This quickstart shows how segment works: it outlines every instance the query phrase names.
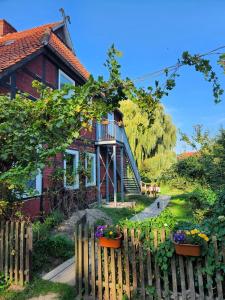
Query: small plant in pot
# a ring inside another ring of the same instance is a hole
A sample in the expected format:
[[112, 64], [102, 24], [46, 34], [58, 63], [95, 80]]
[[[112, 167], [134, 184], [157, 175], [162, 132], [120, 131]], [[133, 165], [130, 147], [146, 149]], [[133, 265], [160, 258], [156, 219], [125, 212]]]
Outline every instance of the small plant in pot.
[[97, 226], [95, 234], [99, 241], [99, 246], [103, 247], [112, 248], [116, 249], [121, 247], [121, 243], [122, 235], [119, 230], [118, 228], [112, 226], [102, 225], [101, 226]]
[[175, 247], [176, 254], [186, 256], [195, 256], [197, 257], [201, 255], [201, 247], [205, 245], [209, 240], [208, 236], [204, 233], [198, 230], [198, 229], [195, 229], [191, 230], [179, 230], [173, 234], [173, 240]]

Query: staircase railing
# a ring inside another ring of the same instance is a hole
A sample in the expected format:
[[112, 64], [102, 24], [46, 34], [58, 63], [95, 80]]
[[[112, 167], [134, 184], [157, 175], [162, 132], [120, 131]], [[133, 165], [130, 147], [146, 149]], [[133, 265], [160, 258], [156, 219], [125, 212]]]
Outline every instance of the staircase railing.
[[124, 127], [120, 126], [119, 126], [118, 122], [105, 120], [100, 124], [99, 122], [97, 125], [97, 130], [96, 135], [97, 141], [109, 141], [114, 140], [118, 142], [120, 142], [124, 144], [125, 149], [129, 162], [131, 168], [134, 174], [135, 178], [136, 181], [140, 189], [141, 187], [141, 177], [139, 173], [137, 165], [126, 134]]

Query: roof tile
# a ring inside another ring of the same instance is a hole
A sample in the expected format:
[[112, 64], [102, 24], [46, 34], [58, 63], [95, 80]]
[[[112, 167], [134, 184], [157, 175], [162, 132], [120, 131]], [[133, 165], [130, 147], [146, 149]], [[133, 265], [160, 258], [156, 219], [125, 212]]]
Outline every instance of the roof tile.
[[53, 48], [60, 56], [69, 62], [72, 67], [76, 70], [87, 80], [89, 76], [89, 72], [85, 68], [80, 62], [73, 52], [62, 42], [52, 30], [55, 27], [63, 23], [61, 22], [56, 22], [31, 29], [24, 31], [12, 33], [6, 35], [0, 38], [0, 73], [4, 71], [27, 57], [28, 57], [40, 49], [48, 45]]

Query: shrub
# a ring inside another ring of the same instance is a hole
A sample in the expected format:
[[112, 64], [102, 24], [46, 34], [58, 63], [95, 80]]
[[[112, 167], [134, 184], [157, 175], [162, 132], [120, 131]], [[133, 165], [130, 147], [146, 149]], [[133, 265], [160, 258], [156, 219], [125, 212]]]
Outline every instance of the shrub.
[[189, 199], [191, 205], [193, 210], [204, 209], [212, 207], [215, 203], [217, 199], [217, 195], [213, 190], [204, 188], [198, 187], [190, 194]]
[[141, 229], [142, 232], [145, 232], [151, 229], [157, 229], [166, 228], [171, 229], [175, 227], [176, 222], [173, 217], [171, 213], [168, 209], [165, 209], [159, 216], [146, 219], [147, 220], [140, 221], [136, 221], [124, 220], [120, 222], [120, 226], [123, 228], [127, 228], [129, 229], [134, 228]]
[[50, 230], [62, 222], [64, 217], [63, 218], [63, 214], [59, 211], [56, 210], [48, 216], [46, 218], [44, 222], [42, 223], [39, 221], [34, 222], [32, 228], [33, 228], [34, 240], [44, 239], [48, 237]]
[[65, 236], [61, 235], [58, 235], [54, 236], [48, 236], [47, 238], [38, 240], [34, 243], [33, 260], [33, 271], [38, 272], [44, 268], [44, 270], [47, 270], [54, 260], [58, 259], [61, 262], [68, 259], [73, 256], [74, 249], [74, 245], [72, 241], [68, 238]]
[[4, 273], [0, 272], [0, 291], [1, 291], [5, 290], [9, 287], [10, 283], [8, 278], [6, 278]]

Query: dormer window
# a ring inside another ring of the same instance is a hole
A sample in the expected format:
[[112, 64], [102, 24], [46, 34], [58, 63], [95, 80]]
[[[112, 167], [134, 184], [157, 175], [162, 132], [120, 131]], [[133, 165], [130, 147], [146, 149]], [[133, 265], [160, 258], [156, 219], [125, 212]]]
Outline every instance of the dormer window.
[[75, 81], [66, 74], [61, 70], [59, 70], [58, 87], [60, 89], [62, 89], [65, 84], [70, 84], [75, 85]]

